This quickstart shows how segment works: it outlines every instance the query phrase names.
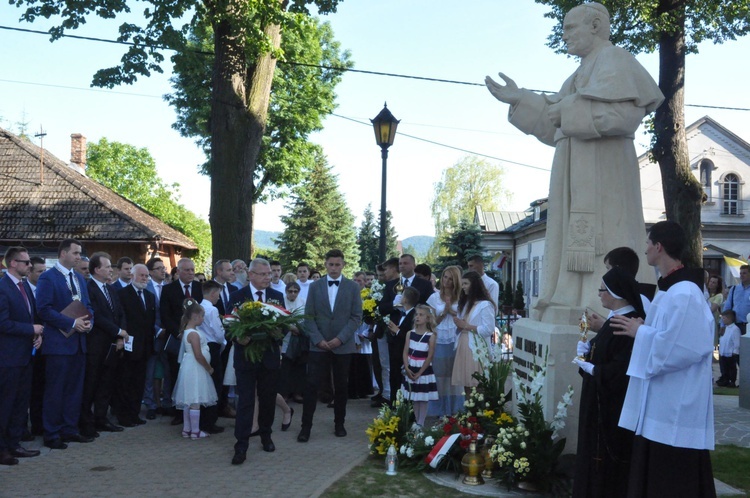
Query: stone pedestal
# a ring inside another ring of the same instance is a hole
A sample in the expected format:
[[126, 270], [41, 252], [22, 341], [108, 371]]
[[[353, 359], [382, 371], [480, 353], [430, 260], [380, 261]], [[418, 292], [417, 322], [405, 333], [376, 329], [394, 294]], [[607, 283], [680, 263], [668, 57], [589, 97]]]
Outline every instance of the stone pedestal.
[[[544, 361], [545, 352], [548, 352], [546, 382], [541, 392], [545, 419], [551, 421], [555, 414], [557, 407], [569, 385], [574, 389], [573, 402], [569, 408], [565, 427], [559, 435], [567, 438], [564, 453], [575, 453], [577, 448], [578, 416], [580, 399], [581, 377], [578, 372], [578, 368], [572, 361], [576, 355], [576, 345], [581, 335], [578, 323], [581, 314], [574, 311], [567, 311], [567, 317], [576, 324], [565, 325], [539, 322], [531, 319], [520, 319], [513, 326], [513, 337], [515, 342], [513, 368], [523, 382], [527, 382], [528, 376], [534, 364], [541, 365]], [[589, 331], [588, 338], [593, 338], [596, 334]]]
[[745, 335], [740, 338], [740, 364], [738, 368], [739, 394], [739, 405], [741, 408], [750, 409], [750, 335]]

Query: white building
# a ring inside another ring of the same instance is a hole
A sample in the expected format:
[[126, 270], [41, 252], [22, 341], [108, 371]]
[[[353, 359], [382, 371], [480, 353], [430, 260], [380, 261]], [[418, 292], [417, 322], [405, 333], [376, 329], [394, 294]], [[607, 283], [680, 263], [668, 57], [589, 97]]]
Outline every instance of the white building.
[[[686, 129], [691, 170], [703, 186], [706, 198], [701, 215], [703, 228], [704, 266], [710, 273], [720, 275], [729, 284], [735, 283], [722, 257], [726, 256], [747, 261], [750, 255], [750, 188], [744, 189], [745, 182], [750, 179], [750, 144], [706, 115]], [[521, 281], [526, 295], [526, 307], [533, 306], [538, 296], [543, 262], [547, 199], [533, 201], [523, 217], [516, 212], [483, 212], [479, 207], [475, 214], [475, 222], [482, 228], [484, 245], [490, 257], [498, 253], [507, 253], [509, 262], [503, 269], [503, 279], [507, 279], [507, 271], [512, 271], [512, 282]], [[663, 195], [659, 165], [650, 161], [647, 153], [643, 154], [639, 160], [644, 218], [646, 227], [665, 219]], [[633, 248], [640, 254], [642, 248]]]

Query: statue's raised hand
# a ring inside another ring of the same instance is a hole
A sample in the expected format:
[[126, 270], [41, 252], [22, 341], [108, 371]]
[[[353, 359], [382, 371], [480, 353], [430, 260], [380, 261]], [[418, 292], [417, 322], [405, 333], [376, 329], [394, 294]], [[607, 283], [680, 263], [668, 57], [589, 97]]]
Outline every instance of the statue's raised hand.
[[501, 72], [497, 74], [505, 83], [505, 85], [498, 83], [488, 76], [485, 79], [485, 84], [492, 95], [497, 99], [511, 105], [515, 105], [521, 100], [522, 92], [511, 78], [507, 77], [504, 73]]

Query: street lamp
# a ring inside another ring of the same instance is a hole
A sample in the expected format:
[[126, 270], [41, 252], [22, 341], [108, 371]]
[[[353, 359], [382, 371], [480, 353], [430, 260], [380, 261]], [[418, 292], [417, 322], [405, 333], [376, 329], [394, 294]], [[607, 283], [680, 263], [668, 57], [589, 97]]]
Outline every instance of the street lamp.
[[380, 224], [379, 259], [381, 263], [385, 261], [386, 255], [386, 178], [388, 149], [393, 143], [395, 136], [397, 127], [400, 121], [395, 118], [387, 108], [387, 102], [381, 111], [375, 118], [371, 120], [374, 129], [377, 145], [381, 146], [382, 168], [381, 201]]

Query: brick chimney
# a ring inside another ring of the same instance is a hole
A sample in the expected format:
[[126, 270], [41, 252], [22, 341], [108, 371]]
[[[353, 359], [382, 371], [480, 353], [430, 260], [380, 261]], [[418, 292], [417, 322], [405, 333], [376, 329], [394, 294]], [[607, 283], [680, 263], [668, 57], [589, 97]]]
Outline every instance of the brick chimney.
[[71, 166], [85, 174], [86, 164], [87, 146], [86, 137], [79, 133], [71, 134], [71, 160], [70, 158]]

